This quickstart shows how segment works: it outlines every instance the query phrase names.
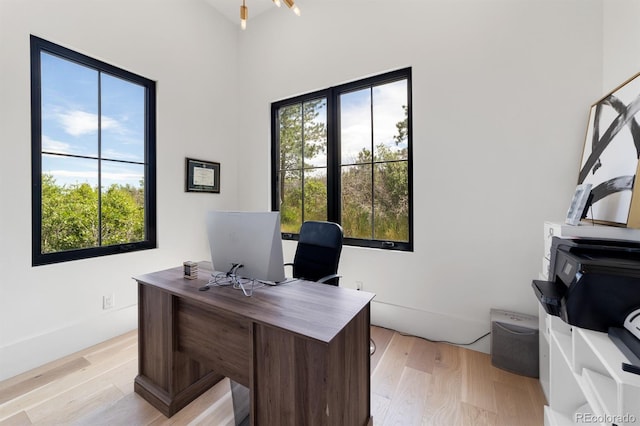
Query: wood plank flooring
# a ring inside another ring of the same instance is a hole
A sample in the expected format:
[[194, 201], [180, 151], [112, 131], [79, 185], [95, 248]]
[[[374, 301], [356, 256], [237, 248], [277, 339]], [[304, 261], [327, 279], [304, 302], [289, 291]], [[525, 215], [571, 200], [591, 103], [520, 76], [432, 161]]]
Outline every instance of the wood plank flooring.
[[[544, 395], [537, 380], [509, 373], [491, 366], [489, 355], [442, 343], [435, 343], [373, 326], [371, 332], [377, 348], [371, 359], [372, 383], [371, 407], [375, 426], [437, 426], [480, 426], [484, 425], [509, 426], [539, 426], [543, 424]], [[175, 425], [233, 425], [233, 410], [229, 382], [226, 378], [171, 418], [166, 417], [133, 392], [133, 381], [137, 373], [137, 331], [128, 333], [7, 380], [0, 382], [0, 426], [11, 425], [148, 425], [152, 426]]]

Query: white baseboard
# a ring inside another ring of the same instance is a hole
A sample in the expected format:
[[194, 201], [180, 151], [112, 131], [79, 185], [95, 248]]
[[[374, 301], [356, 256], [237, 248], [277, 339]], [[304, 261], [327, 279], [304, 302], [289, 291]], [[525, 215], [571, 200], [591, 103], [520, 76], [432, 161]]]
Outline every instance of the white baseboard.
[[34, 368], [94, 345], [137, 328], [138, 324], [138, 313], [137, 304], [108, 312], [78, 323], [43, 334], [21, 340], [0, 348], [0, 381], [17, 375]]
[[[486, 322], [448, 316], [443, 314], [425, 311], [373, 300], [371, 306], [371, 324], [389, 328], [404, 333], [421, 337], [435, 341], [446, 341], [456, 344], [465, 344], [473, 341], [490, 331], [489, 313]], [[490, 336], [486, 336], [475, 343], [470, 345], [464, 345], [466, 348], [485, 353], [490, 353]]]

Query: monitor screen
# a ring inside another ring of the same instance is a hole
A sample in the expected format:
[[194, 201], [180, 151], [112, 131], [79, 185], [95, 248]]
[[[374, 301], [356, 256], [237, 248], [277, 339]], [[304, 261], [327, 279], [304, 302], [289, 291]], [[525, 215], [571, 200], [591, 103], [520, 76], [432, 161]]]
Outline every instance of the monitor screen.
[[285, 280], [282, 246], [280, 230], [280, 212], [230, 212], [214, 211], [207, 214], [207, 228], [213, 266], [214, 270], [221, 272], [228, 272], [237, 264], [243, 265], [234, 272], [241, 277], [271, 282], [279, 282]]

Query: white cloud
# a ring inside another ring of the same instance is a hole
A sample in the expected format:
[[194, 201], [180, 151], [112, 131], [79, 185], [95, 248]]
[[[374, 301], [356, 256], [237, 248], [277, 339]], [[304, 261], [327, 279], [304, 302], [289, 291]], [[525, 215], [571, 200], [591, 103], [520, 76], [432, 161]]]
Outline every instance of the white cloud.
[[95, 180], [97, 177], [97, 171], [93, 170], [51, 170], [45, 172], [56, 177], [75, 178], [81, 180]]
[[[48, 174], [51, 174], [59, 185], [71, 185], [83, 183], [87, 183], [93, 187], [97, 186], [97, 170], [72, 170], [59, 169], [55, 170], [44, 171]], [[119, 184], [124, 185], [129, 184], [137, 188], [140, 181], [144, 179], [144, 173], [128, 172], [102, 172], [102, 180], [103, 190], [109, 187], [113, 184]]]
[[[371, 108], [369, 94], [366, 90], [354, 92], [345, 95], [351, 97], [351, 102], [343, 106], [341, 112], [342, 162], [347, 163], [354, 161], [363, 147], [369, 148], [371, 144]], [[401, 107], [407, 103], [406, 83], [402, 81], [374, 87], [374, 135], [376, 144], [383, 143], [392, 149], [397, 149], [393, 138], [397, 133], [396, 123], [404, 119], [404, 112]]]
[[[45, 172], [56, 177], [67, 178], [74, 178], [80, 181], [86, 181], [95, 180], [97, 177], [97, 171], [93, 170], [51, 170]], [[102, 173], [103, 180], [120, 181], [136, 181], [143, 178], [144, 174], [140, 173], [130, 172], [126, 173], [122, 172], [116, 173]]]
[[60, 141], [54, 140], [45, 135], [42, 135], [42, 150], [45, 151], [58, 153], [63, 154], [67, 154], [71, 152], [70, 148], [71, 148], [70, 144]]
[[106, 149], [102, 151], [102, 157], [109, 159], [114, 159], [130, 161], [142, 161], [145, 159], [136, 153], [129, 153], [113, 149]]
[[[98, 116], [99, 115], [78, 110], [70, 110], [58, 114], [58, 118], [65, 132], [73, 136], [79, 136], [90, 133], [96, 132], [98, 128]], [[118, 121], [112, 118], [106, 116], [102, 116], [101, 126], [103, 130], [120, 128], [120, 125]]]
[[122, 128], [120, 124], [117, 120], [107, 116], [102, 116], [102, 129], [105, 130], [121, 130]]
[[144, 178], [144, 173], [103, 173], [102, 175], [103, 181], [107, 181], [126, 182], [134, 181], [136, 182]]

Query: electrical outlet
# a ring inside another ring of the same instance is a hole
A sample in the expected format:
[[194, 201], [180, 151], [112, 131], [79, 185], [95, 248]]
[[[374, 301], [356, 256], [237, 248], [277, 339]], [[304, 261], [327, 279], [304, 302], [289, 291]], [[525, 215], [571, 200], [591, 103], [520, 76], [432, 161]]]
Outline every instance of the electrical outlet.
[[357, 281], [355, 282], [356, 286], [356, 290], [362, 290], [363, 288], [363, 282], [361, 281]]
[[114, 296], [112, 293], [111, 295], [107, 295], [103, 296], [103, 310], [111, 309], [113, 308], [115, 303], [114, 300]]

